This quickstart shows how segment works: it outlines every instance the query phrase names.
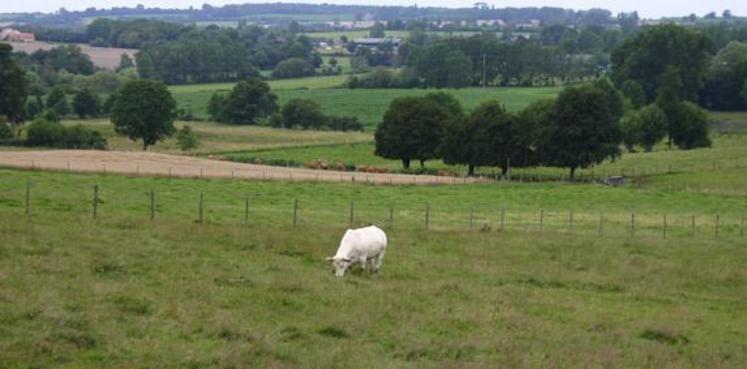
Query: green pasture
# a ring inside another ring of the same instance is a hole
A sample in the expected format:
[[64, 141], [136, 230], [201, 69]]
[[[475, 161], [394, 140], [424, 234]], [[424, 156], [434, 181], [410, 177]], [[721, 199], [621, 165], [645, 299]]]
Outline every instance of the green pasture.
[[[747, 359], [747, 306], [744, 238], [739, 235], [738, 217], [747, 204], [746, 197], [581, 185], [533, 184], [395, 187], [352, 184], [283, 183], [132, 177], [0, 170], [0, 366], [10, 367], [130, 368], [134, 367], [189, 368], [291, 367], [295, 368], [554, 367], [657, 368], [741, 368]], [[358, 272], [337, 280], [323, 258], [334, 253], [347, 224], [352, 199], [356, 225], [378, 222], [388, 231], [389, 245], [381, 273], [373, 276]], [[625, 223], [632, 211], [637, 212], [638, 232], [631, 236]], [[91, 220], [93, 185], [100, 186], [96, 220]], [[687, 228], [690, 214], [698, 214], [696, 234], [691, 237]], [[498, 232], [499, 207], [506, 208], [506, 229]], [[197, 223], [199, 192], [204, 194], [204, 220]], [[661, 214], [668, 214], [669, 228], [666, 240], [661, 231]], [[721, 214], [721, 234], [715, 238], [713, 215]], [[425, 203], [430, 204], [430, 230], [424, 228]], [[567, 228], [568, 209], [575, 209], [574, 228]], [[150, 190], [155, 196], [155, 219], [150, 219]], [[25, 207], [26, 184], [31, 183], [29, 215]], [[294, 199], [298, 199], [297, 226], [292, 226]], [[393, 204], [394, 228], [388, 227], [389, 204]], [[539, 229], [540, 208], [545, 209], [545, 229]], [[597, 218], [602, 212], [606, 223], [598, 234]], [[479, 232], [483, 223], [491, 223], [490, 232]], [[475, 226], [469, 229], [472, 206]]]

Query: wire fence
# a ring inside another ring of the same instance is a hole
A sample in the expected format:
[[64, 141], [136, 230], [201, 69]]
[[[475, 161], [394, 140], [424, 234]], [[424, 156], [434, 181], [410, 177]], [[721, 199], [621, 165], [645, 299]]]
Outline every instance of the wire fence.
[[427, 202], [417, 205], [392, 202], [348, 201], [338, 198], [328, 201], [321, 201], [311, 196], [302, 197], [280, 196], [265, 197], [260, 193], [248, 193], [242, 196], [218, 191], [206, 191], [182, 185], [170, 186], [166, 189], [107, 189], [95, 184], [91, 186], [77, 186], [75, 190], [62, 191], [53, 184], [46, 188], [36, 186], [29, 179], [24, 189], [0, 193], [0, 201], [3, 211], [28, 217], [73, 215], [91, 220], [133, 218], [156, 222], [162, 219], [172, 221], [184, 221], [197, 224], [220, 224], [309, 227], [317, 226], [356, 227], [373, 224], [392, 229], [415, 229], [439, 231], [526, 232], [538, 234], [562, 233], [592, 235], [603, 237], [658, 237], [664, 239], [678, 237], [722, 239], [745, 238], [745, 216], [740, 214], [651, 213], [586, 209], [530, 209], [493, 203], [470, 204], [442, 202]]

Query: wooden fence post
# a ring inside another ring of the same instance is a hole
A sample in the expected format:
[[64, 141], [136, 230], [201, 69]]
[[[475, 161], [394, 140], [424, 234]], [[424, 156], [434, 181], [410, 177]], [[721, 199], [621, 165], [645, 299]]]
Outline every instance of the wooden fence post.
[[351, 201], [349, 205], [349, 228], [352, 228], [354, 223], [354, 201]]
[[541, 209], [540, 214], [540, 231], [542, 234], [544, 227], [544, 209]]
[[569, 231], [571, 232], [573, 231], [574, 221], [573, 209], [570, 209], [569, 212]]
[[92, 207], [92, 215], [93, 219], [97, 219], [97, 212], [99, 192], [99, 187], [98, 185], [94, 185], [94, 193]]
[[631, 224], [630, 229], [631, 237], [634, 237], [635, 233], [635, 212], [631, 213]]
[[740, 237], [743, 237], [744, 235], [745, 220], [745, 216], [744, 215], [741, 217], [740, 228]]
[[198, 223], [202, 224], [203, 223], [203, 219], [204, 199], [204, 195], [203, 191], [200, 191], [198, 202]]
[[696, 224], [696, 222], [695, 215], [692, 215], [691, 218], [691, 229], [690, 236], [693, 237], [695, 236]]
[[298, 203], [298, 198], [294, 200], [293, 211], [293, 226], [295, 227], [297, 224]]
[[389, 225], [390, 229], [393, 229], [394, 221], [394, 215], [393, 206], [394, 205], [390, 204], [389, 209]]
[[720, 214], [718, 214], [716, 215], [715, 224], [715, 238], [718, 238], [719, 236], [719, 228], [720, 218]]
[[600, 215], [598, 229], [598, 235], [601, 236], [602, 236], [603, 232], [603, 228], [604, 216], [603, 212], [600, 212]]
[[666, 239], [667, 237], [667, 216], [665, 213], [663, 216], [663, 238]]
[[155, 195], [154, 190], [151, 189], [150, 192], [150, 219], [153, 220], [154, 220], [155, 216]]
[[248, 224], [249, 220], [249, 196], [246, 196], [245, 200], [244, 223], [245, 225]]
[[469, 226], [471, 230], [473, 228], [474, 214], [474, 207], [471, 207], [470, 209]]
[[430, 209], [430, 205], [428, 204], [426, 204], [425, 219], [425, 229], [428, 230], [429, 228]]
[[25, 212], [27, 216], [29, 216], [31, 212], [30, 208], [31, 204], [30, 205], [31, 195], [31, 180], [27, 178], [25, 197]]
[[504, 228], [505, 208], [501, 208], [500, 211], [500, 231], [503, 231], [504, 229]]

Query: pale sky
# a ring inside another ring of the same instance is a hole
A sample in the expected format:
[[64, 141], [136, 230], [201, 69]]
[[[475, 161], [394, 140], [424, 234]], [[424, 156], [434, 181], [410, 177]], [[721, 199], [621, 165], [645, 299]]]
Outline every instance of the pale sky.
[[[701, 16], [711, 11], [715, 11], [720, 15], [724, 9], [730, 9], [734, 15], [747, 16], [747, 0], [711, 0], [707, 1], [657, 0], [562, 0], [558, 1], [542, 0], [486, 0], [497, 7], [512, 7], [549, 6], [576, 9], [602, 8], [609, 9], [614, 13], [638, 10], [642, 17], [651, 18], [657, 18], [663, 16], [684, 16], [693, 13]], [[204, 2], [217, 7], [226, 4], [249, 3], [262, 3], [277, 2], [278, 0], [147, 0], [111, 0], [107, 1], [95, 0], [0, 0], [0, 13], [11, 12], [32, 12], [37, 11], [50, 12], [63, 7], [69, 10], [80, 10], [91, 7], [134, 6], [140, 4], [150, 7], [172, 8], [201, 7]], [[369, 5], [400, 5], [407, 6], [415, 4], [419, 6], [461, 7], [471, 6], [474, 1], [442, 0], [378, 0], [374, 1], [358, 0], [291, 0], [295, 3], [319, 3]]]

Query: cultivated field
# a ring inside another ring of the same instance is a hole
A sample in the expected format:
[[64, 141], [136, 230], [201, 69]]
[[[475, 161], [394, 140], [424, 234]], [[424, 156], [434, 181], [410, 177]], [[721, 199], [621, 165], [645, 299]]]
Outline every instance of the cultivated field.
[[[470, 367], [741, 368], [747, 359], [746, 273], [743, 265], [747, 252], [735, 218], [747, 207], [746, 197], [583, 185], [472, 185], [465, 187], [405, 187], [130, 177], [0, 170], [0, 364], [7, 367], [63, 365], [84, 368], [177, 367], [387, 368]], [[354, 275], [337, 280], [322, 259], [333, 253], [349, 220], [349, 200], [355, 200], [355, 225], [374, 221], [388, 228], [390, 244], [380, 276]], [[479, 205], [476, 219], [494, 226], [491, 232], [469, 231], [470, 206]], [[639, 232], [631, 237], [624, 220], [630, 211], [639, 212]], [[498, 207], [509, 209], [505, 231], [497, 232]], [[693, 213], [701, 214], [694, 238], [689, 235], [686, 220]], [[721, 234], [715, 238], [711, 218], [713, 209], [722, 214]], [[662, 238], [659, 214], [670, 215], [670, 234]], [[571, 207], [579, 214], [573, 231], [563, 225]], [[93, 185], [99, 185], [96, 221], [91, 221]], [[536, 218], [540, 207], [547, 209], [546, 227], [541, 233]], [[599, 237], [595, 218], [600, 211], [609, 219]], [[424, 230], [424, 204], [431, 204], [430, 230]], [[388, 205], [394, 204], [394, 228], [387, 227]], [[204, 193], [203, 222], [197, 224], [200, 193]], [[297, 226], [292, 226], [294, 199], [298, 199]], [[154, 220], [150, 220], [150, 190], [154, 195]], [[27, 217], [26, 182], [31, 183]]]
[[[115, 70], [119, 65], [122, 54], [127, 54], [134, 60], [138, 50], [134, 49], [95, 47], [85, 44], [74, 44], [80, 47], [83, 53], [88, 55], [95, 66], [106, 69]], [[48, 50], [65, 44], [41, 42], [33, 42], [31, 43], [10, 43], [15, 51], [21, 51], [30, 54], [38, 50]]]
[[[408, 96], [422, 96], [431, 92], [442, 91], [450, 93], [462, 102], [465, 109], [470, 110], [477, 106], [482, 100], [499, 99], [509, 110], [516, 111], [539, 99], [554, 97], [561, 88], [490, 88], [440, 89], [354, 89], [334, 88], [342, 85], [348, 77], [340, 76], [270, 81], [270, 85], [278, 96], [280, 105], [294, 98], [306, 98], [317, 101], [325, 114], [354, 116], [359, 118], [366, 127], [373, 127], [379, 123], [389, 104], [394, 98]], [[170, 88], [179, 106], [199, 117], [207, 118], [207, 104], [214, 91], [229, 91], [233, 84], [208, 84], [209, 85], [174, 86]]]

